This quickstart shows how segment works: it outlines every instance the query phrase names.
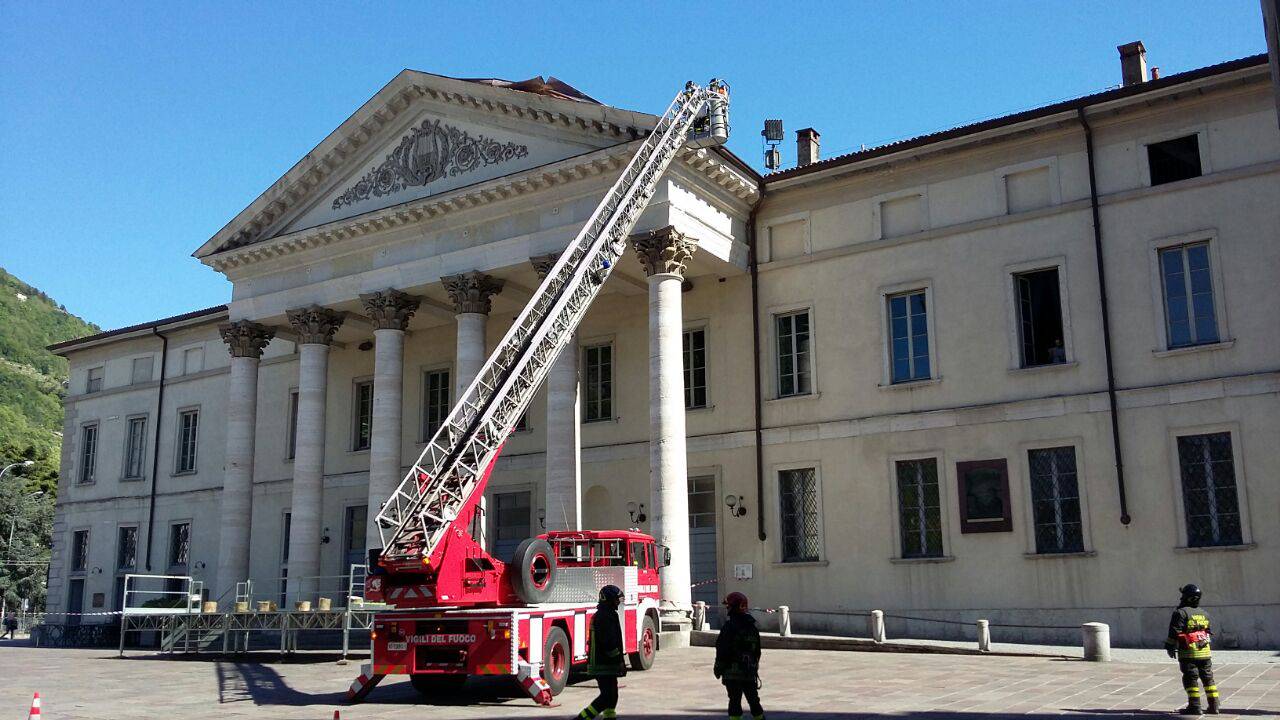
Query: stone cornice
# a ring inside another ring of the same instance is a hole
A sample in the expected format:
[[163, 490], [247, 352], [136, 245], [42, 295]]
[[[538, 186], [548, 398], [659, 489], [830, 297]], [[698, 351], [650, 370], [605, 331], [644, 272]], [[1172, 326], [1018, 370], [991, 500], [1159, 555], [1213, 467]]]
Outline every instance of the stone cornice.
[[419, 98], [427, 98], [438, 103], [539, 124], [563, 132], [601, 141], [624, 142], [642, 136], [657, 122], [653, 116], [612, 107], [551, 98], [540, 95], [405, 70], [401, 72], [235, 218], [192, 254], [200, 258], [256, 243], [283, 218], [310, 200], [334, 173], [348, 168], [357, 154], [372, 141], [380, 140], [396, 118], [413, 108]]
[[691, 168], [705, 176], [728, 193], [749, 205], [753, 205], [760, 197], [759, 185], [755, 180], [713, 150], [706, 148], [686, 150], [679, 159]]

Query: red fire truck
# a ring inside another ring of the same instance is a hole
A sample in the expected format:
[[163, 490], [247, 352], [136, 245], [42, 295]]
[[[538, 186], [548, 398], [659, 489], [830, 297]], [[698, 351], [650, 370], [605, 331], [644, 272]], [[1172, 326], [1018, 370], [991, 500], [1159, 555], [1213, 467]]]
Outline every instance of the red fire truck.
[[[613, 583], [625, 592], [620, 612], [626, 649], [633, 670], [647, 670], [655, 661], [658, 637], [659, 569], [665, 554], [650, 536], [634, 531], [590, 531], [586, 532], [552, 532], [524, 542], [516, 553], [517, 559], [547, 548], [550, 565], [528, 564], [541, 568], [528, 576], [530, 586], [555, 578], [543, 602], [486, 607], [429, 607], [380, 613], [373, 622], [372, 659], [347, 693], [351, 701], [360, 701], [387, 675], [408, 675], [414, 687], [426, 695], [457, 689], [471, 675], [514, 675], [535, 700], [545, 705], [566, 686], [573, 666], [587, 661], [587, 643], [599, 587]], [[403, 582], [399, 576], [382, 573], [368, 577], [366, 600], [412, 606], [431, 599], [429, 586]]]

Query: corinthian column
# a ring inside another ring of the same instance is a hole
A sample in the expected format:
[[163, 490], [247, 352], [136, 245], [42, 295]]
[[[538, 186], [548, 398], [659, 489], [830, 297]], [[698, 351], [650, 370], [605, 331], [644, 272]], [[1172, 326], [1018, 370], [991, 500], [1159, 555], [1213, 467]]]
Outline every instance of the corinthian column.
[[[547, 393], [544, 509], [547, 530], [581, 530], [581, 472], [578, 347], [576, 332], [549, 371], [546, 382]], [[530, 258], [539, 279], [544, 279], [558, 258], [558, 253]]]
[[213, 589], [217, 595], [250, 577], [250, 539], [256, 423], [256, 401], [259, 363], [263, 351], [274, 335], [274, 329], [248, 321], [243, 320], [220, 325], [219, 330], [231, 353], [229, 374], [225, 466], [221, 505], [217, 584]]
[[342, 314], [315, 305], [287, 312], [289, 321], [298, 336], [299, 351], [298, 404], [296, 424], [296, 442], [292, 490], [288, 564], [289, 572], [289, 600], [312, 599], [318, 588], [313, 578], [320, 574], [320, 556], [325, 424], [328, 354], [334, 335], [342, 323]]
[[696, 247], [693, 241], [669, 227], [632, 237], [633, 247], [648, 276], [649, 294], [649, 368], [651, 527], [656, 540], [671, 550], [671, 565], [661, 572], [662, 613], [665, 622], [683, 626], [691, 610], [690, 550], [688, 520], [687, 471], [682, 355], [682, 285], [685, 268]]
[[375, 330], [375, 361], [368, 490], [366, 548], [383, 546], [375, 521], [382, 505], [392, 493], [401, 477], [403, 360], [404, 337], [408, 322], [419, 306], [420, 299], [392, 289], [360, 296], [367, 314], [378, 324]]
[[454, 305], [457, 324], [455, 403], [459, 399], [481, 368], [486, 357], [486, 345], [485, 338], [487, 318], [491, 310], [491, 298], [502, 290], [503, 284], [502, 280], [474, 271], [440, 278]]

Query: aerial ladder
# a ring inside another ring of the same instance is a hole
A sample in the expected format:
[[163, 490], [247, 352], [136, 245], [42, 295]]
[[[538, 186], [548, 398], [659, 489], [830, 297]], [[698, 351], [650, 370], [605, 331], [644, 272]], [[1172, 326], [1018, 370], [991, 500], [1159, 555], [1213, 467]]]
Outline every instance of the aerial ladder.
[[526, 540], [510, 563], [491, 557], [477, 539], [476, 522], [482, 521], [480, 505], [490, 474], [503, 446], [560, 353], [566, 350], [588, 309], [625, 250], [629, 236], [670, 164], [687, 147], [701, 148], [723, 144], [728, 136], [728, 85], [714, 79], [704, 87], [690, 82], [674, 99], [580, 231], [566, 247], [522, 311], [378, 514], [375, 522], [384, 547], [370, 551], [371, 586], [388, 602], [402, 608], [441, 606], [457, 607], [546, 602], [556, 580], [556, 556], [546, 541]]

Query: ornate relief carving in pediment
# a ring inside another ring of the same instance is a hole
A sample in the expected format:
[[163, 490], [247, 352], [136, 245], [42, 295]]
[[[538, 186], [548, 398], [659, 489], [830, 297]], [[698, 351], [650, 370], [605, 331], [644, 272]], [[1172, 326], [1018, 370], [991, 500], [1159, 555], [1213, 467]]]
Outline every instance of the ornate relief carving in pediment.
[[379, 165], [371, 170], [332, 201], [333, 210], [358, 203], [371, 197], [381, 197], [399, 192], [407, 188], [424, 186], [438, 179], [457, 176], [485, 167], [528, 156], [528, 146], [511, 142], [501, 142], [482, 135], [475, 135], [436, 119], [426, 119], [409, 131]]

